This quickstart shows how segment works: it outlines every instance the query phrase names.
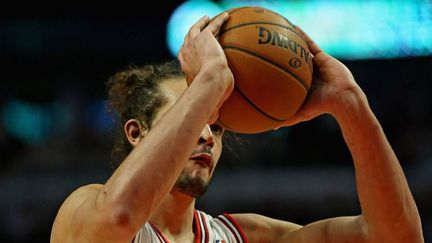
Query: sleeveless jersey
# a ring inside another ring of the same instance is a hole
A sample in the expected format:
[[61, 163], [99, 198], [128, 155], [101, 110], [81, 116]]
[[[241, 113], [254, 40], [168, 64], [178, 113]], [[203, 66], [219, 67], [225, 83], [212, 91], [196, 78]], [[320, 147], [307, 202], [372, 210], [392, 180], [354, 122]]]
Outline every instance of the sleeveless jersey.
[[[228, 214], [220, 215], [214, 218], [206, 213], [196, 210], [195, 209], [194, 215], [195, 243], [249, 243], [241, 228], [233, 218]], [[170, 243], [155, 226], [148, 222], [139, 230], [139, 231], [131, 243]]]

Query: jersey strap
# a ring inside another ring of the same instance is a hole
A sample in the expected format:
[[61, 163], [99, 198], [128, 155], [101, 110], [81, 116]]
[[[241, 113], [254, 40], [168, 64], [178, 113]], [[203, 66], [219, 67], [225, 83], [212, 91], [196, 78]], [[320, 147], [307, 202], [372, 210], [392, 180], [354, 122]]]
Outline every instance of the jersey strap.
[[162, 234], [154, 225], [150, 223], [151, 228], [153, 229], [156, 234], [157, 237], [160, 243], [169, 243], [169, 242]]
[[207, 224], [205, 216], [203, 212], [196, 210], [194, 211], [195, 231], [195, 243], [208, 243], [209, 241], [210, 236], [208, 224]]
[[228, 214], [226, 213], [222, 215], [219, 215], [216, 219], [223, 223], [230, 231], [234, 236], [237, 242], [240, 243], [248, 243], [248, 240], [241, 228], [240, 225]]

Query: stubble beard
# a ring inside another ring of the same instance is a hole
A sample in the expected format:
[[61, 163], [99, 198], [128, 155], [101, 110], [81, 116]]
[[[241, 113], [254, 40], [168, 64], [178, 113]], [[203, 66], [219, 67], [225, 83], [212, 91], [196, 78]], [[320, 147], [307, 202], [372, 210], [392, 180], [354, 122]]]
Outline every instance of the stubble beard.
[[176, 191], [183, 193], [191, 197], [196, 198], [197, 198], [204, 194], [208, 188], [209, 182], [205, 181], [202, 177], [198, 176], [193, 176], [184, 172], [182, 172], [176, 182], [173, 189]]

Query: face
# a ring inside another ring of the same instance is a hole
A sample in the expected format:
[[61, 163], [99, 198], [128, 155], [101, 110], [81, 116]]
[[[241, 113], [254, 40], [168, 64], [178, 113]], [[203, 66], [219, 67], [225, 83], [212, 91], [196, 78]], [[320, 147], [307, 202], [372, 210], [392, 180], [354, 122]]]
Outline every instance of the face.
[[[222, 151], [222, 138], [224, 131], [224, 129], [215, 124], [211, 125], [207, 124], [202, 131], [200, 137], [197, 138], [196, 145], [186, 165], [175, 184], [173, 190], [183, 193], [195, 198], [203, 194], [207, 188]], [[157, 123], [162, 117], [176, 101], [186, 89], [187, 85], [185, 79], [175, 79], [173, 80], [167, 80], [160, 85], [161, 90], [168, 97], [168, 102], [160, 109], [153, 122], [153, 124]]]

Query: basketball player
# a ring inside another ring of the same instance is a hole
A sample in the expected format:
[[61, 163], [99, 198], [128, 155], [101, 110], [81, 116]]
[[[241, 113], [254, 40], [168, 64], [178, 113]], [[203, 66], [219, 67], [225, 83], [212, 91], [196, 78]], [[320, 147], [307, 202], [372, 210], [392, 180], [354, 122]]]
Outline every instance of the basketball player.
[[349, 70], [340, 62], [322, 51], [310, 38], [305, 35], [316, 66], [316, 76], [310, 96], [298, 115], [285, 124], [290, 125], [309, 120], [325, 112], [333, 115], [339, 124], [354, 161], [358, 194], [363, 214], [355, 216], [331, 218], [303, 226], [254, 214], [225, 214], [214, 218], [195, 209], [195, 199], [203, 193], [211, 178], [222, 150], [221, 144], [223, 129], [213, 124], [217, 118], [218, 109], [233, 89], [234, 81], [222, 48], [214, 37], [229, 15], [223, 14], [209, 25], [209, 17], [203, 17], [189, 30], [178, 56], [183, 71], [192, 82], [188, 88], [183, 77], [168, 65], [130, 69], [116, 75], [109, 81], [111, 103], [120, 114], [124, 130], [125, 142], [123, 148], [130, 146], [130, 152], [117, 169], [104, 185], [93, 184], [79, 188], [68, 197], [59, 210], [52, 229], [51, 242], [56, 243], [78, 242], [107, 243], [180, 242], [269, 242], [310, 243], [329, 242], [418, 243], [423, 242], [420, 217], [401, 167], [368, 103], [367, 98], [355, 81]]

